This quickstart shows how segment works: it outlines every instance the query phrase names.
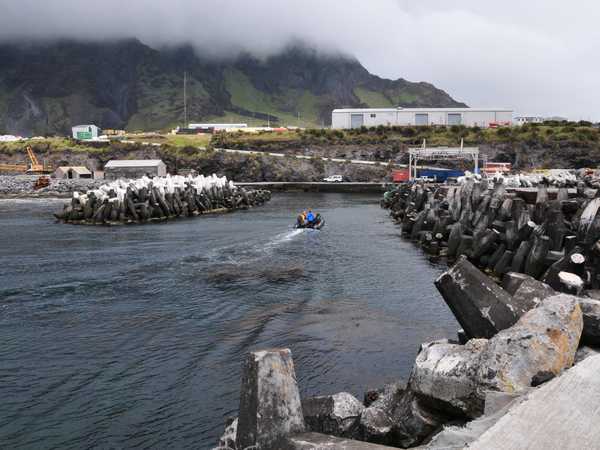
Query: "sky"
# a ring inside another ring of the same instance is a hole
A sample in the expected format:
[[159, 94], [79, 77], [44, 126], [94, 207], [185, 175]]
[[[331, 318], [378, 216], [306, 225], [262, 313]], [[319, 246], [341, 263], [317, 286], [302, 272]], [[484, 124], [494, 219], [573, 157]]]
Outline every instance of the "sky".
[[514, 109], [517, 115], [563, 116], [576, 120], [600, 120], [600, 2], [593, 0], [505, 0], [498, 2], [475, 0], [279, 0], [105, 0], [98, 2], [78, 0], [0, 0], [0, 41], [10, 40], [68, 38], [95, 40], [135, 37], [154, 47], [191, 43], [199, 52], [217, 57], [232, 56], [243, 49], [262, 57], [278, 52], [292, 40], [302, 40], [325, 52], [338, 51], [353, 55], [372, 73], [388, 78], [430, 82], [472, 107], [498, 107]]

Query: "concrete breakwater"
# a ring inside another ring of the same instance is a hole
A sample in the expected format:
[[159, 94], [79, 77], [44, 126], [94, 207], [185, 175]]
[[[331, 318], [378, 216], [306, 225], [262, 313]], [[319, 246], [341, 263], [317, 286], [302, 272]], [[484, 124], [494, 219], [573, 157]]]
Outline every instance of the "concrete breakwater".
[[554, 200], [548, 200], [545, 186], [539, 186], [536, 203], [530, 205], [498, 185], [490, 190], [472, 181], [445, 190], [414, 184], [399, 187], [384, 197], [383, 205], [392, 209], [392, 214], [403, 226], [403, 231], [434, 256], [446, 255], [456, 263], [435, 281], [435, 285], [461, 326], [456, 338], [422, 343], [408, 379], [365, 393], [362, 401], [345, 391], [301, 399], [290, 350], [280, 349], [251, 352], [244, 361], [238, 418], [229, 421], [217, 449], [379, 449], [392, 447], [432, 449], [597, 448], [600, 435], [595, 425], [600, 419], [600, 326], [600, 297], [598, 273], [600, 266], [600, 201], [596, 191], [580, 185], [574, 199], [561, 189]]
[[522, 198], [510, 193], [499, 183], [492, 190], [472, 179], [460, 186], [451, 186], [444, 189], [416, 184], [399, 186], [383, 195], [382, 206], [390, 209], [390, 216], [402, 226], [403, 235], [419, 243], [428, 255], [445, 256], [452, 260], [463, 254], [476, 266], [500, 279], [508, 272], [524, 273], [551, 285], [554, 289], [579, 294], [585, 289], [600, 289], [600, 199], [597, 189], [590, 188], [581, 183], [571, 198], [566, 188], [559, 188], [554, 200], [549, 199], [546, 186], [538, 186], [535, 203], [529, 204]]
[[207, 177], [201, 175], [197, 177], [168, 176], [163, 178], [151, 178], [143, 177], [137, 180], [118, 180], [101, 186], [97, 189], [90, 190], [82, 194], [74, 192], [70, 204], [66, 204], [61, 212], [55, 214], [56, 218], [67, 223], [100, 225], [109, 224], [143, 223], [168, 220], [181, 217], [191, 217], [203, 214], [226, 212], [262, 205], [272, 197], [269, 190], [248, 190], [238, 187], [224, 177], [211, 176]]
[[466, 331], [460, 330], [458, 340], [442, 340], [421, 344], [407, 383], [399, 381], [377, 390], [367, 391], [362, 401], [347, 392], [336, 393], [301, 399], [290, 349], [279, 349], [251, 352], [244, 361], [240, 395], [239, 417], [229, 421], [216, 449], [299, 449], [374, 450], [393, 447], [439, 450], [468, 448], [497, 449], [597, 448], [600, 433], [595, 425], [600, 418], [600, 379], [596, 376], [600, 368], [600, 351], [588, 345], [600, 343], [600, 300], [563, 294], [524, 274], [513, 275], [507, 289], [500, 287], [462, 256], [455, 265], [435, 281], [440, 293]]

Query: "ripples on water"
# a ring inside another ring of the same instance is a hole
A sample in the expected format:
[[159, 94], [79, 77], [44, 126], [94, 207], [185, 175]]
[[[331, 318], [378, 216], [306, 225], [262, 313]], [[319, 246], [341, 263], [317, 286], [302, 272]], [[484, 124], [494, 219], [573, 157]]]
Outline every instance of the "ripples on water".
[[[291, 347], [303, 396], [347, 390], [361, 397], [365, 389], [407, 377], [421, 341], [452, 335], [457, 326], [431, 282], [444, 268], [430, 264], [415, 247], [399, 238], [399, 231], [379, 208], [377, 196], [352, 196], [333, 194], [279, 194], [267, 206], [247, 212], [153, 225], [106, 228], [62, 225], [53, 222], [49, 216], [63, 201], [0, 201], [0, 327], [2, 331], [0, 351], [0, 448], [145, 448], [211, 448], [222, 430], [225, 417], [236, 414], [242, 357], [252, 348]], [[328, 223], [322, 231], [291, 229], [297, 212], [309, 206], [323, 214]]]

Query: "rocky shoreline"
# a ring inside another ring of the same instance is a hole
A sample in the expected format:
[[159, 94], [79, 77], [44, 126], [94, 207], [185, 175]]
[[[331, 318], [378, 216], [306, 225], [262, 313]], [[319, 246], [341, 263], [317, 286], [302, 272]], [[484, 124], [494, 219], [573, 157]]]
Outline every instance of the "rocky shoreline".
[[600, 352], [594, 347], [600, 345], [600, 258], [600, 198], [591, 187], [579, 184], [576, 198], [569, 198], [563, 190], [550, 202], [542, 185], [539, 189], [536, 204], [528, 205], [498, 186], [491, 191], [471, 183], [443, 192], [419, 185], [403, 186], [382, 202], [403, 227], [404, 235], [418, 243], [431, 255], [448, 257], [452, 266], [434, 282], [462, 328], [455, 338], [421, 344], [407, 383], [400, 382], [366, 393], [362, 402], [347, 392], [300, 399], [290, 350], [280, 349], [251, 352], [243, 365], [239, 417], [229, 422], [217, 449], [381, 449], [390, 447], [432, 449], [597, 448], [600, 432], [595, 425], [600, 421]]
[[35, 182], [40, 177], [36, 175], [18, 175], [14, 176], [8, 175], [0, 175], [0, 198], [70, 198], [75, 191], [85, 191], [98, 188], [104, 183], [104, 180], [82, 179], [58, 179], [50, 178], [50, 185], [40, 189], [34, 189]]

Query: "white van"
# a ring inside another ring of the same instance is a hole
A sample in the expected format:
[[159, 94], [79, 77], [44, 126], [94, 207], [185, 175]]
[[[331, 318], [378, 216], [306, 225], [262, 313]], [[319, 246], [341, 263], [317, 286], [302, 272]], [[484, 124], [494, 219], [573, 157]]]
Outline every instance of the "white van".
[[343, 178], [342, 175], [333, 175], [323, 179], [324, 182], [343, 182]]

